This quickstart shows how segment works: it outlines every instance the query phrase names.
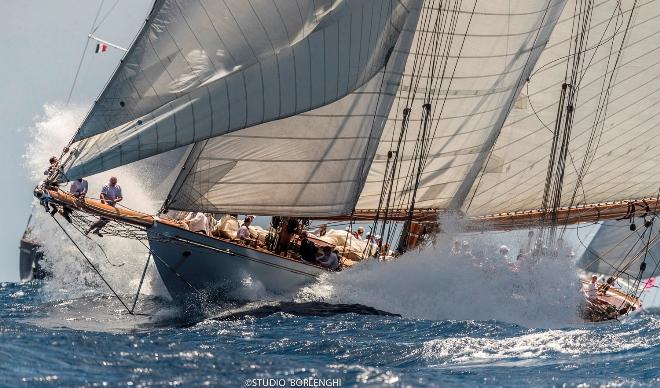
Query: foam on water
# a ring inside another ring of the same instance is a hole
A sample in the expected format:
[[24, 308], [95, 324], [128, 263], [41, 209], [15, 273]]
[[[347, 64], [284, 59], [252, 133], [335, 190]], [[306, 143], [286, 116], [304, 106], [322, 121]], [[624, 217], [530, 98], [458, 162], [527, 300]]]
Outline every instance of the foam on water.
[[[140, 385], [243, 386], [248, 378], [340, 378], [343, 386], [505, 386], [510, 387], [553, 386], [657, 386], [660, 382], [660, 316], [653, 312], [636, 315], [627, 322], [560, 329], [532, 329], [497, 321], [430, 321], [380, 315], [345, 314], [313, 316], [295, 313], [298, 306], [271, 304], [276, 313], [261, 315], [253, 312], [266, 310], [261, 304], [246, 306], [233, 314], [191, 325], [175, 320], [163, 326], [141, 317], [119, 317], [103, 315], [102, 305], [109, 305], [120, 311], [118, 304], [106, 295], [42, 304], [41, 281], [22, 284], [0, 284], [0, 357], [5, 356], [0, 365], [0, 385], [13, 386], [23, 383], [51, 381], [63, 386]], [[146, 306], [161, 310], [160, 303], [145, 298]], [[49, 320], [49, 325], [33, 324], [35, 319]]]
[[[41, 244], [46, 259], [43, 264], [46, 270], [53, 274], [52, 279], [44, 286], [44, 291], [54, 299], [78, 297], [105, 290], [104, 285], [49, 214], [34, 199], [33, 208], [32, 237]], [[145, 247], [137, 241], [109, 236], [86, 238], [57, 215], [57, 219], [67, 230], [105, 276], [111, 285], [121, 293], [133, 293], [138, 285], [140, 275], [148, 253]], [[52, 155], [59, 156], [62, 148], [73, 135], [85, 112], [84, 108], [79, 106], [66, 108], [56, 105], [45, 105], [43, 116], [36, 118], [34, 126], [30, 128], [32, 139], [27, 148], [24, 157], [24, 163], [34, 184], [38, 184], [44, 178], [43, 171], [48, 167], [48, 158]], [[155, 170], [154, 163], [139, 163], [119, 168], [100, 174], [88, 177], [90, 197], [96, 197], [110, 176], [118, 176], [125, 198], [121, 205], [145, 212], [155, 212], [161, 204], [165, 194], [150, 189], [154, 181]], [[156, 295], [167, 295], [152, 263], [142, 293]]]

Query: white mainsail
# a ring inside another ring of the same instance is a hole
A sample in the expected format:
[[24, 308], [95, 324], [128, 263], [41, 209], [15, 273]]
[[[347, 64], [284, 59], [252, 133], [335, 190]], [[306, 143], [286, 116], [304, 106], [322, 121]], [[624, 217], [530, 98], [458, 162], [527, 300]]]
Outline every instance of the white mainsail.
[[[653, 197], [658, 195], [658, 176], [660, 172], [660, 149], [658, 145], [657, 128], [660, 118], [660, 62], [657, 57], [660, 52], [660, 1], [596, 1], [593, 7], [585, 60], [588, 64], [581, 75], [580, 94], [575, 106], [575, 115], [560, 205], [564, 206]], [[548, 158], [561, 87], [565, 81], [566, 63], [571, 38], [572, 20], [577, 3], [573, 0], [568, 5], [533, 73], [516, 106], [512, 111], [493, 150], [488, 165], [464, 206], [469, 215], [481, 215], [541, 208]], [[577, 177], [586, 156], [587, 169], [581, 184], [577, 185]], [[586, 150], [593, 129], [594, 141], [588, 156]]]
[[421, 3], [411, 5], [409, 16], [387, 65], [373, 78], [350, 94], [325, 106], [287, 118], [258, 125], [220, 136], [198, 144], [199, 150], [193, 151], [188, 164], [173, 189], [168, 208], [183, 210], [195, 209], [200, 211], [215, 212], [313, 216], [349, 214], [354, 206], [375, 151], [399, 84], [417, 22]]
[[340, 99], [371, 80], [382, 68], [398, 39], [401, 30], [409, 14], [409, 6], [417, 0], [293, 1], [191, 1], [159, 0], [140, 34], [77, 133], [72, 153], [74, 157], [66, 175], [69, 179], [92, 174], [226, 133], [308, 111]]
[[193, 209], [211, 212], [248, 213], [282, 215], [318, 216], [350, 213], [365, 176], [368, 161], [372, 158], [396, 90], [398, 73], [383, 72], [355, 91], [342, 99], [320, 108], [285, 119], [262, 124], [208, 140], [199, 154], [193, 155], [194, 163], [180, 175], [181, 183], [174, 188], [168, 208], [183, 210]]
[[[509, 105], [531, 69], [560, 13], [563, 2], [520, 2], [516, 8], [509, 10], [507, 2], [463, 2], [461, 9], [450, 9], [452, 2], [426, 1], [419, 17], [410, 18], [391, 59], [384, 81], [380, 76], [342, 101], [283, 120], [264, 124], [210, 140], [201, 154], [195, 156], [197, 163], [184, 173], [185, 183], [175, 189], [171, 207], [177, 209], [193, 209], [219, 212], [273, 214], [294, 214], [304, 216], [349, 214], [355, 204], [356, 195], [364, 179], [360, 166], [371, 163], [373, 151], [367, 149], [366, 141], [380, 138], [379, 151], [369, 173], [370, 177], [362, 193], [358, 207], [376, 208], [382, 185], [382, 177], [387, 151], [392, 149], [392, 136], [399, 130], [404, 101], [408, 92], [410, 79], [430, 72], [431, 56], [439, 49], [434, 39], [452, 34], [452, 50], [448, 50], [454, 83], [449, 82], [450, 74], [434, 86], [433, 107], [439, 107], [448, 97], [445, 107], [447, 115], [478, 111], [482, 118], [470, 117], [460, 120], [452, 120], [459, 130], [472, 131], [474, 125], [488, 126], [473, 141], [484, 142], [483, 136], [495, 136], [508, 112]], [[418, 132], [423, 95], [435, 85], [425, 84], [423, 79], [411, 103], [415, 131], [410, 132], [406, 141], [415, 142]], [[470, 153], [476, 145], [462, 144], [469, 149], [455, 173], [464, 178], [475, 159], [486, 157], [487, 149], [480, 154]], [[434, 149], [461, 147], [454, 137], [446, 136], [446, 123], [441, 116], [439, 136], [445, 141], [435, 142]], [[422, 198], [439, 192], [432, 184], [423, 191]], [[431, 167], [445, 162], [433, 155]], [[381, 96], [375, 97], [379, 83], [384, 85]], [[450, 32], [452, 16], [458, 29]], [[517, 24], [516, 31], [509, 30], [508, 23]], [[432, 31], [428, 29], [441, 23], [445, 26]], [[424, 59], [416, 60], [417, 51], [424, 55]], [[384, 123], [387, 132], [381, 136]], [[405, 149], [410, 153], [414, 147], [410, 146]], [[452, 87], [448, 93], [443, 87]], [[403, 72], [404, 82], [399, 82]]]

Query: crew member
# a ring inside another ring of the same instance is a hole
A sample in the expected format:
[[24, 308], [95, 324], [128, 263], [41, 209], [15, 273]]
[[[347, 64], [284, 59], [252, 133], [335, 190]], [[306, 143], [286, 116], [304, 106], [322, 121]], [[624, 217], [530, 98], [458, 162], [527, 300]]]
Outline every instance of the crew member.
[[[110, 206], [114, 207], [117, 203], [122, 201], [123, 199], [121, 188], [117, 183], [118, 182], [117, 178], [113, 176], [110, 179], [108, 184], [103, 186], [102, 190], [100, 194], [101, 202]], [[100, 232], [103, 227], [111, 220], [104, 217], [100, 217], [98, 221], [92, 224], [89, 229], [85, 233], [86, 235], [92, 232], [100, 237], [104, 237]]]
[[324, 237], [327, 232], [327, 224], [320, 224], [318, 228], [312, 233], [319, 237]]
[[71, 183], [70, 189], [70, 193], [77, 198], [81, 198], [85, 197], [88, 191], [88, 181], [82, 178], [79, 178]]
[[308, 239], [307, 231], [302, 231], [300, 234], [300, 251], [301, 259], [306, 262], [315, 263], [317, 254], [317, 249], [316, 245], [312, 241]]
[[588, 284], [587, 291], [587, 298], [592, 301], [598, 301], [598, 288], [596, 283], [598, 278], [597, 275], [592, 275], [591, 280], [592, 281]]
[[504, 261], [507, 262], [508, 262], [509, 258], [508, 257], [509, 252], [510, 252], [508, 247], [505, 245], [501, 245], [499, 248], [499, 258]]
[[[59, 166], [59, 162], [56, 156], [53, 156], [48, 159], [50, 164], [48, 168], [44, 171], [44, 175], [48, 178], [58, 170]], [[50, 201], [43, 199], [41, 203], [48, 212], [53, 216], [58, 212], [58, 206], [54, 203]], [[47, 182], [48, 185], [52, 185], [57, 186], [57, 183]]]
[[244, 221], [242, 226], [238, 229], [237, 237], [242, 240], [247, 242], [251, 241], [251, 234], [249, 228], [250, 224], [251, 226], [252, 218], [250, 217], [246, 217]]
[[210, 229], [209, 220], [205, 214], [201, 212], [190, 212], [184, 220], [183, 220], [187, 225], [190, 231], [207, 235], [210, 233]]
[[[82, 199], [86, 196], [88, 189], [88, 183], [84, 178], [79, 178], [71, 183], [70, 189], [69, 191], [72, 195], [78, 199]], [[62, 215], [70, 224], [72, 221], [70, 215], [72, 213], [73, 209], [68, 206], [63, 206], [62, 211]]]
[[449, 255], [454, 257], [462, 255], [461, 254], [461, 242], [458, 240], [454, 240], [452, 249], [451, 250], [449, 254]]
[[298, 230], [299, 226], [298, 220], [294, 218], [289, 218], [282, 226], [279, 235], [278, 242], [275, 249], [275, 253], [278, 254], [288, 255], [289, 244], [294, 234], [296, 234]]
[[463, 259], [474, 259], [474, 258], [470, 244], [466, 241], [463, 241], [462, 244], [461, 255]]
[[318, 262], [320, 266], [333, 270], [337, 270], [339, 263], [337, 255], [333, 252], [331, 246], [323, 246], [323, 255], [317, 258], [317, 262]]
[[59, 169], [59, 161], [57, 157], [53, 156], [49, 158], [49, 166], [44, 172], [44, 176], [45, 174], [48, 178], [49, 177]]

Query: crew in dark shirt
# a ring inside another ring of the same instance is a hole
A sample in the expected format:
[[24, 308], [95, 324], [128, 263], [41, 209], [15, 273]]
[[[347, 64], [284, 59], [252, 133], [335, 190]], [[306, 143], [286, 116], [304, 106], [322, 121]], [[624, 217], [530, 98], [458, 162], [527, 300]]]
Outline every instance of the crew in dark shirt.
[[315, 263], [317, 254], [317, 248], [313, 242], [307, 238], [307, 232], [303, 230], [300, 234], [300, 253], [302, 260], [307, 261], [305, 262]]

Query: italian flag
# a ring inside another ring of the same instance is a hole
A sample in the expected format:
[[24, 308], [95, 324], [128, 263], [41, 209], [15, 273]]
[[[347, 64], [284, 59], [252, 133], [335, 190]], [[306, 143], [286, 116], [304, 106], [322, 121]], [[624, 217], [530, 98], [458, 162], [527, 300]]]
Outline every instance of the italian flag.
[[108, 45], [104, 43], [97, 43], [95, 53], [103, 53], [107, 51], [108, 49]]

